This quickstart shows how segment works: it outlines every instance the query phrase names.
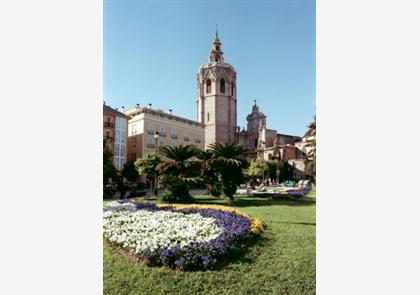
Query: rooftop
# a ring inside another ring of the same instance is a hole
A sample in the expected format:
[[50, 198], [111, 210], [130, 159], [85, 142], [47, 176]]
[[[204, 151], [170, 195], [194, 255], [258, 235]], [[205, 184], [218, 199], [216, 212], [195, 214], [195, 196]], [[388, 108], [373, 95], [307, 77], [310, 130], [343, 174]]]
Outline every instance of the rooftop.
[[129, 109], [124, 113], [131, 118], [133, 118], [138, 115], [143, 114], [148, 114], [162, 118], [169, 119], [167, 120], [172, 120], [186, 124], [193, 125], [204, 128], [204, 125], [196, 121], [192, 120], [172, 114], [172, 110], [171, 109], [168, 113], [160, 109], [153, 109], [150, 107], [144, 107], [136, 106], [134, 107]]
[[116, 109], [113, 109], [113, 108], [109, 106], [104, 103], [103, 108], [103, 113], [113, 114], [111, 115], [122, 117], [128, 119], [132, 118], [121, 112]]

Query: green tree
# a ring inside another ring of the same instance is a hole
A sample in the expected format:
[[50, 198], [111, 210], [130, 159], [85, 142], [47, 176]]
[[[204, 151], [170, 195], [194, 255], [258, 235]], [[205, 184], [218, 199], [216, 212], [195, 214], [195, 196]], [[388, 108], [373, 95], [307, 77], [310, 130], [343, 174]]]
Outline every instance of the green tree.
[[267, 172], [269, 172], [269, 166], [268, 162], [261, 158], [255, 158], [250, 160], [249, 166], [245, 171], [246, 175], [252, 178], [260, 178], [264, 179]]
[[213, 154], [212, 164], [218, 175], [221, 182], [222, 187], [222, 191], [225, 197], [232, 201], [238, 185], [242, 183], [244, 179], [243, 170], [247, 168], [247, 162], [245, 159], [246, 149], [241, 145], [237, 144], [225, 143], [226, 144], [218, 143], [214, 143], [209, 146], [210, 150]]
[[145, 174], [147, 180], [155, 186], [152, 188], [155, 188], [156, 180], [157, 173], [156, 168], [161, 161], [160, 156], [156, 153], [149, 153], [142, 157], [143, 158], [138, 158], [134, 163], [135, 168], [136, 168], [139, 174]]
[[113, 164], [113, 152], [109, 149], [107, 144], [107, 140], [104, 139], [103, 142], [103, 185], [105, 186], [108, 182], [108, 181], [111, 177], [114, 181], [115, 180], [117, 176], [117, 171], [114, 165]]
[[135, 165], [134, 160], [130, 160], [126, 162], [123, 167], [122, 172], [123, 177], [130, 181], [137, 181], [139, 176], [139, 173]]
[[213, 152], [209, 150], [204, 151], [198, 150], [196, 156], [200, 165], [200, 176], [206, 185], [207, 193], [217, 197], [221, 196], [221, 184], [218, 177], [217, 173], [212, 164], [213, 156]]
[[294, 181], [295, 179], [295, 173], [294, 169], [296, 169], [286, 161], [281, 165], [280, 170], [280, 174], [279, 181], [282, 182], [287, 180], [291, 180]]
[[170, 202], [182, 202], [191, 201], [192, 199], [189, 193], [189, 188], [198, 180], [194, 173], [197, 169], [198, 161], [192, 161], [192, 159], [197, 153], [196, 148], [191, 145], [181, 145], [173, 147], [167, 146], [160, 148], [161, 154], [165, 156], [168, 160], [159, 164], [156, 169], [160, 174], [159, 181], [164, 187], [166, 192], [162, 199], [163, 201]]
[[316, 180], [316, 115], [313, 120], [308, 127], [309, 129], [304, 136], [303, 140], [304, 144], [303, 149], [303, 155], [305, 167], [305, 173], [315, 184]]

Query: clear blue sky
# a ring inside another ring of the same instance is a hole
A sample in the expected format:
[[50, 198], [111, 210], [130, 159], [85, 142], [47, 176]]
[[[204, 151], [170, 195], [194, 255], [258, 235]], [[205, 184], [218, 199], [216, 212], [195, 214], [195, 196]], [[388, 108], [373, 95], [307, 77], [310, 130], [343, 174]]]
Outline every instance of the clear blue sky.
[[196, 92], [197, 87], [196, 74], [200, 65], [207, 62], [217, 23], [226, 62], [234, 66], [237, 72], [238, 126], [246, 126], [246, 115], [250, 112], [255, 98], [261, 110], [267, 117], [267, 127], [286, 134], [303, 135], [315, 112], [315, 58], [315, 1], [309, 0], [265, 1], [174, 1], [104, 0], [104, 100], [112, 107], [131, 107], [138, 103], [143, 106], [152, 103], [152, 107], [167, 110], [172, 108], [175, 114], [196, 120]]

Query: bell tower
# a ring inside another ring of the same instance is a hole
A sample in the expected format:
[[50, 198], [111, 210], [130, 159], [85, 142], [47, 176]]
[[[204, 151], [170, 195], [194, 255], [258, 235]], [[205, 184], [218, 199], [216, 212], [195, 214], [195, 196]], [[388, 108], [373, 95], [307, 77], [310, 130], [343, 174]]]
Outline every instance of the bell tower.
[[205, 135], [204, 144], [206, 149], [212, 142], [228, 143], [236, 143], [237, 113], [236, 82], [236, 72], [232, 65], [224, 62], [223, 52], [221, 48], [222, 43], [219, 38], [217, 29], [215, 37], [212, 45], [207, 64], [201, 65], [197, 74], [197, 121], [205, 125]]

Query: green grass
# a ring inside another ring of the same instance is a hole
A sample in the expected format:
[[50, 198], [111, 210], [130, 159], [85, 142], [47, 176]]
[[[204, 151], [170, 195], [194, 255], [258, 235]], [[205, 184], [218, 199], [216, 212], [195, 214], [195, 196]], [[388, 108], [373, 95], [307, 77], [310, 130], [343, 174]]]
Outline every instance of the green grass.
[[[315, 294], [316, 268], [315, 250], [316, 220], [315, 190], [307, 196], [299, 199], [287, 198], [280, 200], [267, 200], [259, 198], [243, 197], [238, 197], [232, 205], [252, 216], [260, 217], [267, 224], [267, 228], [262, 237], [251, 246], [248, 252], [222, 269], [217, 271], [188, 272], [174, 271], [164, 268], [149, 267], [127, 261], [113, 250], [108, 243], [104, 241], [104, 294], [235, 294]], [[226, 204], [224, 200], [214, 199], [208, 196], [195, 196], [197, 203]]]

